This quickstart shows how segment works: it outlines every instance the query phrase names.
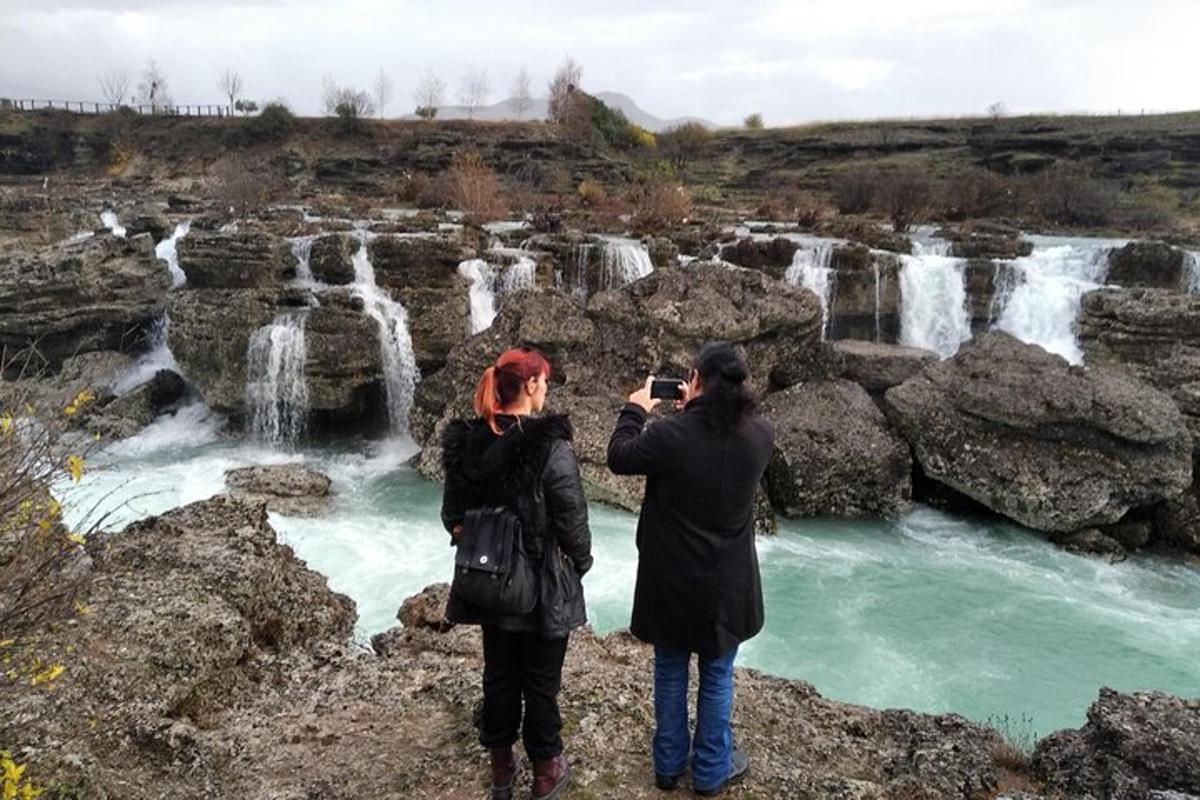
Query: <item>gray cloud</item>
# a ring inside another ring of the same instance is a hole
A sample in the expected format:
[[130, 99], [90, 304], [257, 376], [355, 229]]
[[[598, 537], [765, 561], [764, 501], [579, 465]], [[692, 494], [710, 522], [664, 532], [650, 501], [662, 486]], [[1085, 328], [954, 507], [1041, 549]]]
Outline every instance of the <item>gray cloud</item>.
[[1200, 29], [1200, 3], [1160, 0], [1133, 4], [1113, 1], [956, 0], [767, 2], [751, 0], [697, 3], [619, 0], [587, 5], [524, 0], [499, 5], [470, 0], [449, 4], [371, 0], [331, 3], [316, 0], [200, 3], [181, 0], [55, 0], [34, 4], [0, 1], [0, 96], [44, 96], [87, 100], [97, 98], [96, 72], [117, 66], [135, 71], [154, 57], [168, 75], [178, 102], [218, 102], [216, 76], [228, 65], [242, 72], [249, 95], [262, 99], [283, 97], [301, 112], [316, 112], [322, 74], [364, 87], [382, 67], [397, 85], [390, 113], [408, 112], [414, 85], [428, 69], [442, 76], [453, 92], [467, 67], [487, 68], [494, 100], [503, 97], [520, 65], [527, 64], [539, 89], [567, 52], [583, 63], [585, 88], [622, 91], [659, 116], [694, 114], [733, 124], [750, 111], [762, 111], [771, 123], [837, 118], [977, 113], [996, 100], [1014, 110], [1170, 110], [1197, 106], [1190, 32]]

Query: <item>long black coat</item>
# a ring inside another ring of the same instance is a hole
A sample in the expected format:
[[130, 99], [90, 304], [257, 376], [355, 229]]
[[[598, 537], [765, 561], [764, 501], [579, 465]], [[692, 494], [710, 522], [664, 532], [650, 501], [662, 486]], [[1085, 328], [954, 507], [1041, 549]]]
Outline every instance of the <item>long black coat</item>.
[[767, 419], [755, 415], [730, 434], [720, 434], [708, 427], [702, 395], [690, 402], [682, 413], [660, 419], [643, 428], [647, 416], [640, 407], [628, 403], [621, 412], [608, 446], [608, 465], [614, 473], [648, 475], [637, 531], [639, 558], [631, 626], [632, 634], [647, 642], [715, 658], [761, 631], [764, 619], [761, 581], [754, 539], [753, 510], [755, 494], [773, 452], [774, 428]]
[[592, 565], [591, 540], [586, 503], [577, 461], [571, 445], [572, 429], [567, 416], [521, 417], [502, 415], [496, 419], [503, 435], [496, 435], [482, 419], [450, 422], [442, 436], [445, 480], [441, 517], [447, 532], [462, 523], [467, 510], [487, 505], [506, 505], [521, 518], [525, 551], [535, 565], [540, 565], [552, 536], [565, 557], [563, 567], [568, 577], [563, 586], [556, 585], [549, 600], [561, 613], [550, 615], [563, 622], [562, 629], [543, 630], [541, 623], [542, 600], [532, 613], [524, 615], [501, 615], [465, 604], [452, 596], [446, 612], [449, 621], [465, 624], [485, 624], [516, 632], [538, 632], [547, 638], [561, 638], [587, 621], [581, 578]]

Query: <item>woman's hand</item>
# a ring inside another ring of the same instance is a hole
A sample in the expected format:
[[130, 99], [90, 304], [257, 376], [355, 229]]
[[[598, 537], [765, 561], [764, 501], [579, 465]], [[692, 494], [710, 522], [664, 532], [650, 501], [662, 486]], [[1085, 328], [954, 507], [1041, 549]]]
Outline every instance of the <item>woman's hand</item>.
[[661, 402], [659, 398], [651, 398], [650, 394], [653, 381], [653, 375], [646, 379], [644, 386], [640, 389], [631, 394], [628, 398], [628, 402], [639, 406], [648, 413]]

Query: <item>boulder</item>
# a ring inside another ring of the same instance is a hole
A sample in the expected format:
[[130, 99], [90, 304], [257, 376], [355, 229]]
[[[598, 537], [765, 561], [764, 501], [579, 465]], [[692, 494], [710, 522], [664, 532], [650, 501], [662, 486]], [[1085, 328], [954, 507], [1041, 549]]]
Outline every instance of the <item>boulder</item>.
[[1127, 550], [1119, 541], [1096, 528], [1089, 528], [1083, 530], [1054, 536], [1053, 541], [1065, 550], [1073, 553], [1098, 557], [1111, 563], [1117, 563], [1125, 560], [1127, 556]]
[[1182, 291], [1187, 289], [1187, 276], [1184, 266], [1184, 252], [1163, 242], [1145, 241], [1135, 241], [1110, 252], [1106, 282], [1128, 288], [1134, 287], [1168, 289]]
[[890, 427], [884, 415], [860, 385], [841, 379], [807, 382], [767, 396], [761, 410], [775, 424], [776, 450], [766, 476], [772, 503], [788, 517], [815, 516], [895, 516], [907, 510], [911, 499], [911, 456], [907, 444]]
[[1012, 259], [1030, 255], [1033, 250], [1033, 243], [1022, 238], [1018, 232], [1007, 233], [959, 231], [952, 232], [941, 230], [938, 235], [951, 241], [951, 255], [962, 258], [973, 259]]
[[397, 619], [407, 628], [422, 628], [440, 632], [448, 630], [454, 625], [446, 619], [446, 610], [450, 594], [450, 583], [439, 583], [428, 586], [419, 593], [404, 600], [397, 614]]
[[1194, 483], [1189, 489], [1178, 497], [1166, 501], [1155, 509], [1154, 532], [1159, 542], [1168, 547], [1200, 555], [1200, 488]]
[[125, 225], [127, 236], [134, 236], [144, 233], [149, 234], [156, 243], [161, 241], [170, 235], [174, 226], [158, 208], [151, 206], [138, 209], [132, 218]]
[[1079, 342], [1086, 364], [1121, 370], [1169, 394], [1183, 412], [1194, 439], [1200, 448], [1200, 296], [1163, 290], [1145, 289], [1100, 289], [1084, 294], [1076, 324]]
[[1200, 795], [1200, 699], [1187, 700], [1159, 692], [1120, 693], [1108, 688], [1101, 688], [1098, 699], [1088, 710], [1086, 723], [1079, 729], [1056, 732], [1039, 742], [1032, 757], [1032, 772], [1054, 796], [1079, 797], [1144, 798], [1153, 793]]
[[269, 511], [289, 516], [318, 516], [327, 511], [332, 499], [330, 492], [331, 480], [324, 474], [299, 464], [282, 464], [239, 468], [225, 471], [225, 483], [232, 497], [240, 501], [252, 503], [264, 503]]
[[893, 386], [899, 385], [926, 367], [939, 362], [938, 355], [931, 351], [898, 345], [846, 339], [833, 342], [833, 349], [839, 360], [840, 377], [855, 382], [872, 394], [881, 394]]
[[177, 241], [179, 265], [185, 275], [189, 289], [229, 289], [278, 287], [287, 279], [294, 276], [295, 259], [287, 242], [280, 237], [257, 231], [231, 232], [193, 230]]
[[474, 251], [464, 248], [458, 236], [381, 236], [372, 238], [368, 246], [368, 254], [374, 270], [377, 285], [390, 289], [394, 298], [398, 291], [415, 288], [426, 289], [442, 288], [458, 291], [463, 287], [457, 268], [460, 262], [475, 255]]
[[352, 258], [361, 245], [354, 237], [341, 234], [330, 234], [317, 237], [312, 243], [310, 253], [310, 269], [315, 279], [331, 285], [341, 285], [354, 282], [355, 274]]
[[656, 267], [664, 267], [677, 264], [681, 249], [670, 239], [665, 237], [653, 237], [644, 242], [652, 263]]
[[720, 259], [750, 269], [762, 270], [780, 279], [792, 261], [794, 254], [799, 247], [797, 243], [784, 237], [777, 237], [766, 241], [748, 237], [738, 239], [734, 244], [723, 244], [720, 249]]
[[9, 357], [33, 345], [50, 370], [57, 370], [68, 357], [98, 351], [134, 352], [152, 326], [162, 315], [171, 281], [168, 271], [154, 256], [153, 241], [146, 235], [123, 239], [104, 233], [74, 243], [51, 246], [35, 252], [10, 250], [0, 255], [0, 350], [8, 350]]
[[889, 417], [912, 446], [915, 455], [928, 476], [1031, 528], [1047, 531], [1074, 531], [1119, 520], [1129, 509], [1176, 497], [1191, 484], [1191, 441], [1178, 408], [1167, 395], [1139, 381], [1110, 370], [1071, 366], [1063, 359], [998, 331], [978, 336], [963, 346], [954, 358], [929, 367], [884, 394]]

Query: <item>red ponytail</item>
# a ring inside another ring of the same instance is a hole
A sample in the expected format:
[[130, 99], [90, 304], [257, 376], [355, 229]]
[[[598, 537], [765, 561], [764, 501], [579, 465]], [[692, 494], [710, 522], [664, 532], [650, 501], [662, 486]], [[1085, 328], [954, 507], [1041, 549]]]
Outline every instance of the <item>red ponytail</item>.
[[474, 399], [475, 412], [486, 420], [490, 428], [497, 434], [501, 432], [495, 420], [496, 416], [501, 413], [519, 397], [521, 388], [527, 380], [543, 375], [549, 380], [551, 373], [549, 361], [539, 352], [531, 348], [522, 347], [508, 350], [501, 354], [494, 365], [485, 370], [477, 386]]

